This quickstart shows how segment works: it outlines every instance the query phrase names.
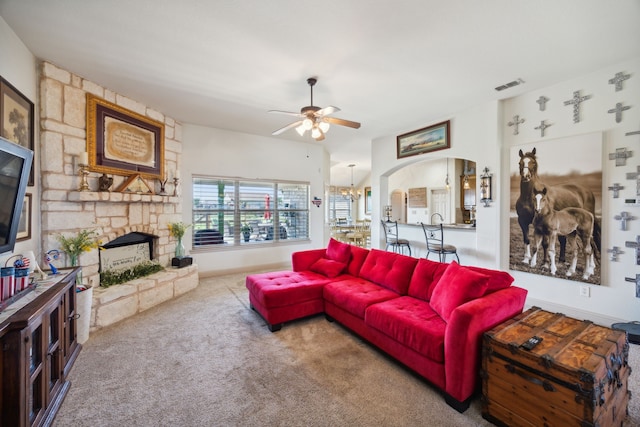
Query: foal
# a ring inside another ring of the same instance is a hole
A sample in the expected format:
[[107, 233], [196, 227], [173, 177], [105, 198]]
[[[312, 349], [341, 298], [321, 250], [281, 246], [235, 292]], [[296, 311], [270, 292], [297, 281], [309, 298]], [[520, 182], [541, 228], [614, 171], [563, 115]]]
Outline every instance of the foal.
[[550, 269], [551, 274], [555, 275], [556, 271], [555, 256], [555, 247], [558, 236], [566, 236], [573, 249], [573, 259], [566, 275], [571, 277], [576, 270], [578, 251], [576, 236], [580, 237], [585, 255], [585, 265], [583, 279], [588, 279], [590, 275], [594, 274], [595, 264], [592, 246], [593, 242], [594, 218], [593, 213], [581, 208], [569, 207], [558, 211], [551, 208], [552, 204], [547, 195], [547, 190], [546, 186], [541, 189], [534, 188], [533, 193], [534, 203], [536, 212], [533, 221], [536, 244], [535, 251], [530, 265], [535, 268], [537, 255], [541, 243], [544, 251], [548, 250], [551, 264]]

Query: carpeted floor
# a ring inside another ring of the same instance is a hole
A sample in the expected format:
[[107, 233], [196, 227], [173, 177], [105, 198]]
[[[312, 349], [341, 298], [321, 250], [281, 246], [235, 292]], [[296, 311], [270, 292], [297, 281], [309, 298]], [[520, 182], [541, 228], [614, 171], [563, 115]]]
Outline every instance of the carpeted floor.
[[[430, 385], [339, 326], [319, 316], [285, 325], [281, 331], [271, 334], [261, 318], [249, 308], [243, 274], [202, 279], [198, 289], [92, 335], [85, 344], [70, 374], [72, 386], [54, 422], [57, 427], [82, 426], [423, 426], [485, 426], [492, 425], [481, 417], [479, 397], [463, 415], [446, 405], [443, 398]], [[625, 425], [640, 425], [640, 399], [636, 397], [629, 403], [630, 416]], [[631, 345], [631, 367], [640, 370], [640, 345]], [[629, 388], [637, 393], [639, 388], [638, 372], [633, 372]]]

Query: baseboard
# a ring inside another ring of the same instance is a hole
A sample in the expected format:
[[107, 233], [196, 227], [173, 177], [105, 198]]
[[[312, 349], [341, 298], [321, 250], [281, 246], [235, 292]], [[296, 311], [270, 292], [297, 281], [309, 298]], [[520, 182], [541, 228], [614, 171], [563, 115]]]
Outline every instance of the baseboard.
[[598, 325], [609, 327], [614, 323], [628, 322], [628, 320], [613, 317], [601, 314], [579, 309], [572, 307], [543, 300], [539, 300], [534, 298], [527, 298], [525, 305], [525, 309], [535, 306], [539, 307], [547, 311], [563, 314], [570, 317], [582, 320], [588, 320]]
[[273, 264], [268, 264], [253, 266], [249, 269], [246, 267], [241, 267], [230, 269], [217, 270], [209, 271], [199, 271], [199, 278], [217, 277], [230, 274], [245, 273], [249, 274], [259, 272], [289, 270], [291, 269], [291, 263], [275, 263]]

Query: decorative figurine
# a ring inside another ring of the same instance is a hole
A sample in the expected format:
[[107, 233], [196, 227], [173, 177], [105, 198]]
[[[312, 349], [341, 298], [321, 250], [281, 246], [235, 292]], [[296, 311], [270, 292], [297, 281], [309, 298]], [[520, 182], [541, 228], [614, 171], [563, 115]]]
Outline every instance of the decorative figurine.
[[58, 269], [54, 266], [52, 262], [59, 259], [60, 255], [60, 251], [53, 249], [55, 250], [51, 250], [46, 253], [44, 259], [46, 265], [47, 263], [49, 267], [54, 275], [58, 274]]
[[99, 179], [99, 191], [103, 192], [108, 191], [113, 183], [113, 177], [108, 177], [104, 172], [101, 177]]

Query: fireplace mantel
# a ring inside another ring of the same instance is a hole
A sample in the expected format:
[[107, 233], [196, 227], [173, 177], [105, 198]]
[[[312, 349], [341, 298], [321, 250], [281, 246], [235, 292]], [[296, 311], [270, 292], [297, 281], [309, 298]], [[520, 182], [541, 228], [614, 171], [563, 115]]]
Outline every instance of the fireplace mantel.
[[176, 204], [180, 203], [181, 197], [143, 194], [137, 194], [114, 192], [73, 191], [68, 192], [68, 201], [73, 202], [104, 202], [127, 203], [135, 202], [150, 203]]

